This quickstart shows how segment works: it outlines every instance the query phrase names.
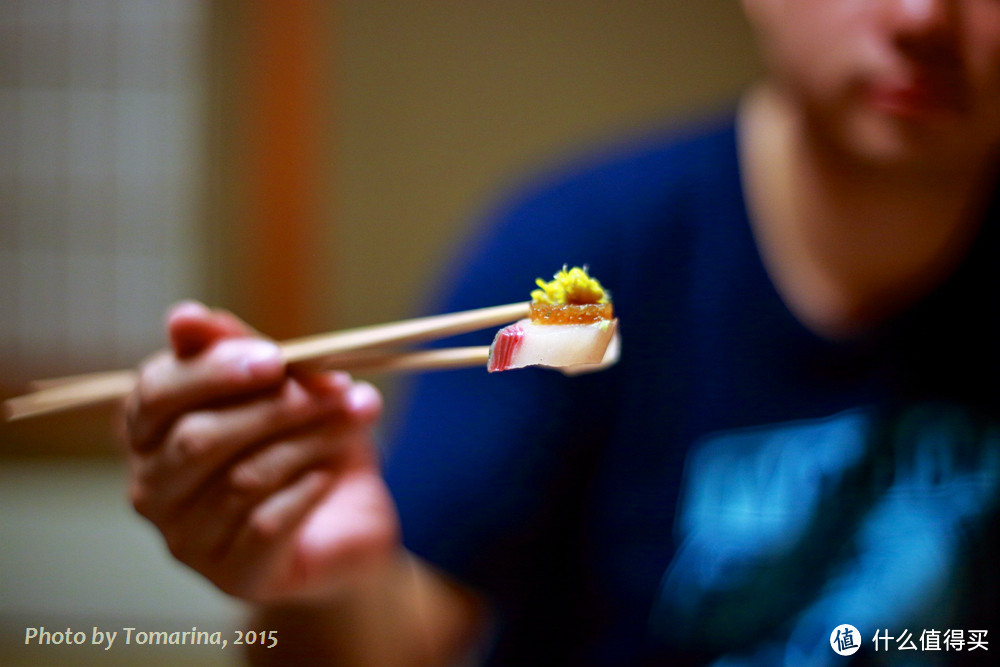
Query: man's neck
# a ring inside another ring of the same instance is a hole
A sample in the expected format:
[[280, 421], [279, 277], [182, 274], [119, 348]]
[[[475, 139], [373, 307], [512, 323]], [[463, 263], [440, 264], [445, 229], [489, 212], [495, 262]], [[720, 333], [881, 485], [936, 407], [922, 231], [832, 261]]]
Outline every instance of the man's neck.
[[851, 337], [883, 322], [927, 293], [954, 268], [966, 251], [978, 227], [982, 168], [969, 164], [965, 170], [917, 170], [904, 165], [871, 163], [837, 150], [798, 117], [774, 93], [761, 89], [748, 96], [740, 112], [740, 157], [749, 210], [761, 255], [774, 283], [791, 311], [807, 326], [819, 334], [833, 338]]

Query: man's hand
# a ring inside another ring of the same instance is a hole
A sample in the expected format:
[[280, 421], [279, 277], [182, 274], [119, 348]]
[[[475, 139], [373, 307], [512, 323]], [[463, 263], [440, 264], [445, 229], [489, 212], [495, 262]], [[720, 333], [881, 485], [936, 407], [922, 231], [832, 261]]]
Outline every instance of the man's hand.
[[277, 348], [229, 313], [212, 311], [199, 303], [187, 302], [174, 307], [166, 321], [171, 347], [143, 364], [137, 386], [125, 403], [122, 428], [130, 469], [130, 496], [135, 508], [162, 532], [172, 553], [226, 592], [254, 602], [287, 602], [328, 600], [398, 556], [400, 550], [397, 514], [379, 472], [371, 428], [381, 412], [381, 397], [371, 385], [355, 382], [344, 372], [300, 376], [288, 372]]

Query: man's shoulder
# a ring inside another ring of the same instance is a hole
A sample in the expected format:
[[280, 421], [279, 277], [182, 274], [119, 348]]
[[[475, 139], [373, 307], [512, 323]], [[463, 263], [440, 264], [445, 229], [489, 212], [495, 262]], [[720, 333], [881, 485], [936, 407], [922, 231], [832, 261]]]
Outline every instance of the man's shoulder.
[[607, 233], [629, 234], [672, 225], [671, 221], [697, 217], [713, 207], [740, 198], [734, 116], [727, 114], [696, 123], [676, 124], [630, 134], [557, 160], [536, 170], [501, 197], [490, 226], [500, 236], [521, 245], [542, 229], [551, 236], [580, 236], [584, 245], [591, 246]]
[[[506, 292], [504, 284], [531, 284], [535, 277], [562, 265], [588, 265], [597, 274], [614, 283], [624, 268], [655, 251], [659, 262], [667, 251], [679, 257], [685, 250], [689, 234], [718, 211], [741, 205], [732, 114], [685, 125], [674, 124], [606, 142], [539, 169], [500, 197], [470, 239], [457, 265], [448, 274], [448, 283], [476, 285], [463, 289], [461, 299], [448, 303], [449, 307], [473, 307], [469, 303], [499, 303], [518, 298], [519, 292]], [[492, 277], [498, 266], [504, 267], [503, 278]], [[488, 284], [495, 286], [489, 294], [482, 294]]]
[[735, 169], [735, 122], [730, 113], [707, 120], [648, 128], [609, 140], [548, 165], [533, 175], [529, 183], [522, 188], [522, 198], [526, 200], [565, 197], [580, 197], [592, 201], [602, 195], [611, 195], [619, 205], [623, 195], [641, 196], [645, 193], [662, 194], [672, 186], [696, 181], [712, 175], [720, 163], [729, 163]]

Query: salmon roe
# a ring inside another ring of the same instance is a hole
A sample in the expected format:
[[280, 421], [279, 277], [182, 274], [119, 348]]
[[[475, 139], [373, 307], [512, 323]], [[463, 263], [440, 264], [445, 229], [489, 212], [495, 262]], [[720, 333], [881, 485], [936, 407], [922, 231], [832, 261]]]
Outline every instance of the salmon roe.
[[530, 320], [536, 324], [547, 325], [590, 324], [613, 318], [613, 307], [611, 303], [582, 304], [555, 304], [531, 302], [529, 314]]

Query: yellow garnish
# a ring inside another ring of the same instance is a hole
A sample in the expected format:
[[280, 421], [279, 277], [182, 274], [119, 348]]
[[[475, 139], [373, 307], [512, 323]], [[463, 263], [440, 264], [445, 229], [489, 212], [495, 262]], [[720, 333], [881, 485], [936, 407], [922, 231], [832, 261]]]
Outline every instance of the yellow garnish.
[[546, 282], [540, 278], [536, 279], [536, 283], [540, 289], [532, 290], [531, 295], [533, 302], [559, 305], [564, 304], [582, 305], [587, 304], [601, 304], [609, 302], [609, 296], [598, 280], [588, 275], [586, 267], [574, 267], [568, 270], [565, 265], [562, 270], [556, 273], [552, 281]]

